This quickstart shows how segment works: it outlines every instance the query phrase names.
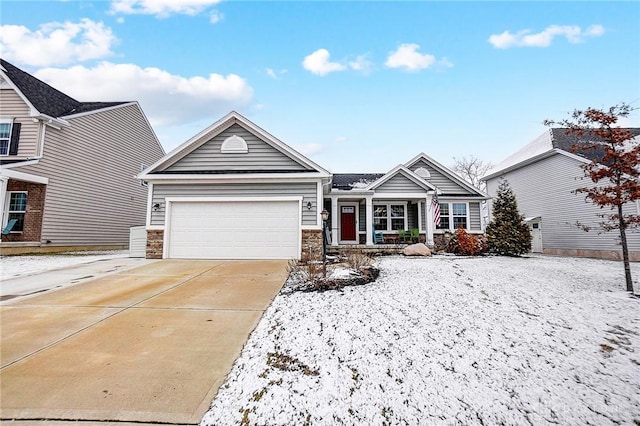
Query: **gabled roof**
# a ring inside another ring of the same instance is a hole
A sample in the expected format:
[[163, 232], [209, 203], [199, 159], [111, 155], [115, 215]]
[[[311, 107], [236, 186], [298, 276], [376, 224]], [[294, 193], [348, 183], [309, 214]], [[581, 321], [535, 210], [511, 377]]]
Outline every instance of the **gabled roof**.
[[63, 117], [67, 115], [93, 111], [123, 104], [130, 102], [80, 102], [47, 84], [15, 66], [3, 59], [0, 59], [1, 70], [15, 87], [26, 102], [40, 113], [55, 118]]
[[395, 176], [400, 174], [406, 177], [413, 182], [426, 190], [437, 190], [434, 186], [413, 172], [403, 165], [398, 165], [373, 183], [371, 183], [367, 189], [374, 190], [382, 185], [391, 179]]
[[414, 165], [421, 160], [429, 164], [449, 179], [456, 183], [460, 186], [466, 189], [475, 194], [479, 195], [483, 197], [487, 197], [487, 195], [466, 181], [461, 177], [457, 174], [424, 153], [420, 153], [404, 164], [405, 168], [410, 168]]
[[[551, 128], [537, 138], [527, 144], [519, 150], [505, 159], [488, 172], [482, 179], [485, 180], [490, 179], [511, 170], [517, 169], [531, 163], [555, 154], [559, 154], [574, 158], [579, 161], [588, 162], [594, 161], [598, 162], [604, 157], [604, 149], [597, 149], [585, 151], [581, 150], [573, 152], [573, 145], [585, 145], [603, 141], [593, 133], [587, 132], [581, 137], [568, 133], [566, 128]], [[640, 136], [640, 128], [628, 128], [635, 137]]]
[[234, 124], [238, 124], [258, 137], [263, 141], [301, 165], [307, 168], [311, 171], [320, 173], [324, 177], [330, 177], [331, 173], [293, 149], [246, 118], [235, 111], [232, 111], [179, 146], [167, 154], [167, 155], [138, 175], [138, 179], [147, 179], [152, 176], [157, 177], [157, 173], [171, 166]]

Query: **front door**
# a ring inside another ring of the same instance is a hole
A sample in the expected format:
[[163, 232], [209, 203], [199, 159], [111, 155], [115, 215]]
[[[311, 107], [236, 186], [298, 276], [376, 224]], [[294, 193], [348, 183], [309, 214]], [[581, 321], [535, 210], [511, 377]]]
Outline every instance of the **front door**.
[[340, 239], [342, 241], [356, 241], [356, 211], [355, 206], [341, 206], [340, 210], [341, 214], [340, 219], [340, 232], [341, 230]]

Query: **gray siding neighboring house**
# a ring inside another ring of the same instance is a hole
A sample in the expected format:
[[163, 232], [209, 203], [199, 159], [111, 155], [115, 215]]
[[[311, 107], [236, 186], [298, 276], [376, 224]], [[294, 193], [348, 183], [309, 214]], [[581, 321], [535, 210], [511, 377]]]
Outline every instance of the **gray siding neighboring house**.
[[[515, 194], [520, 212], [529, 220], [532, 226], [532, 232], [537, 233], [540, 240], [539, 250], [544, 253], [551, 254], [612, 259], [621, 259], [621, 251], [619, 235], [616, 231], [598, 234], [597, 224], [600, 220], [598, 214], [606, 212], [589, 202], [585, 201], [584, 194], [574, 194], [574, 190], [579, 187], [592, 185], [590, 179], [585, 177], [581, 166], [591, 160], [567, 151], [576, 141], [568, 141], [563, 129], [550, 129], [501, 163], [484, 177], [489, 195], [495, 196], [501, 177], [506, 179]], [[640, 261], [640, 233], [627, 231], [628, 246], [634, 260]], [[625, 206], [625, 211], [639, 214], [640, 206], [636, 203]], [[577, 224], [578, 222], [595, 228], [589, 232], [583, 231]]]
[[[129, 240], [129, 227], [144, 225], [148, 190], [136, 177], [142, 166], [152, 164], [163, 156], [164, 152], [139, 105], [135, 102], [83, 103], [71, 98], [2, 60], [0, 99], [0, 116], [12, 118], [12, 134], [20, 123], [17, 154], [0, 155], [2, 192], [2, 222], [4, 228], [10, 217], [21, 216], [20, 227], [2, 238], [3, 251], [28, 247], [42, 250], [75, 247], [127, 247]], [[9, 202], [14, 193], [26, 193], [26, 210], [20, 213], [11, 212]]]

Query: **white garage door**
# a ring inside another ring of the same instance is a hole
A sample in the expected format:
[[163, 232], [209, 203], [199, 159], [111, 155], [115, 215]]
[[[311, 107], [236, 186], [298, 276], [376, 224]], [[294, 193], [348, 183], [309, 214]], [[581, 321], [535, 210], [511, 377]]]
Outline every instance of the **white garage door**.
[[282, 259], [299, 258], [300, 250], [300, 207], [298, 201], [262, 201], [171, 202], [169, 221], [167, 258], [215, 259]]

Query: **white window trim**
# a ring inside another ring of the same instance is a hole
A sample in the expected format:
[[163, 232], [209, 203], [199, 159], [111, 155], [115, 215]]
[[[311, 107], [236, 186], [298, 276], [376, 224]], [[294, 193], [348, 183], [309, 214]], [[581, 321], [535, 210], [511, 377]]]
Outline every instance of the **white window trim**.
[[0, 156], [4, 157], [9, 155], [11, 143], [11, 139], [13, 128], [13, 121], [15, 121], [11, 118], [5, 117], [0, 117], [0, 124], [10, 124], [9, 131], [9, 135], [7, 139], [7, 149], [6, 153], [4, 153], [0, 152]]
[[[26, 204], [25, 206], [25, 211], [9, 210], [11, 197], [12, 194], [21, 193], [26, 194], [28, 203], [28, 191], [7, 191], [6, 193], [5, 212], [5, 216], [2, 222], [2, 228], [6, 227], [8, 223], [10, 213], [21, 213], [26, 215]], [[16, 234], [20, 234], [24, 231], [13, 231], [13, 230], [9, 233]]]
[[390, 215], [392, 205], [400, 205], [404, 206], [404, 230], [408, 230], [408, 202], [394, 201], [388, 201], [382, 202], [374, 200], [373, 202], [372, 227], [376, 218], [375, 215], [375, 207], [381, 205], [387, 206], [387, 230], [376, 230], [376, 232], [381, 232], [384, 234], [396, 234], [399, 232], [396, 230], [391, 230], [391, 221], [392, 217]]
[[[446, 229], [434, 227], [434, 233], [443, 233], [448, 231], [452, 232], [458, 229], [453, 226], [453, 217], [454, 219], [453, 210], [453, 204], [466, 204], [466, 222], [465, 231], [470, 232], [470, 209], [469, 202], [465, 201], [445, 201], [441, 200], [439, 202], [441, 205], [447, 203], [449, 212], [447, 216], [449, 219], [449, 228]], [[441, 218], [443, 217], [441, 208]], [[454, 217], [463, 217], [458, 215]]]

